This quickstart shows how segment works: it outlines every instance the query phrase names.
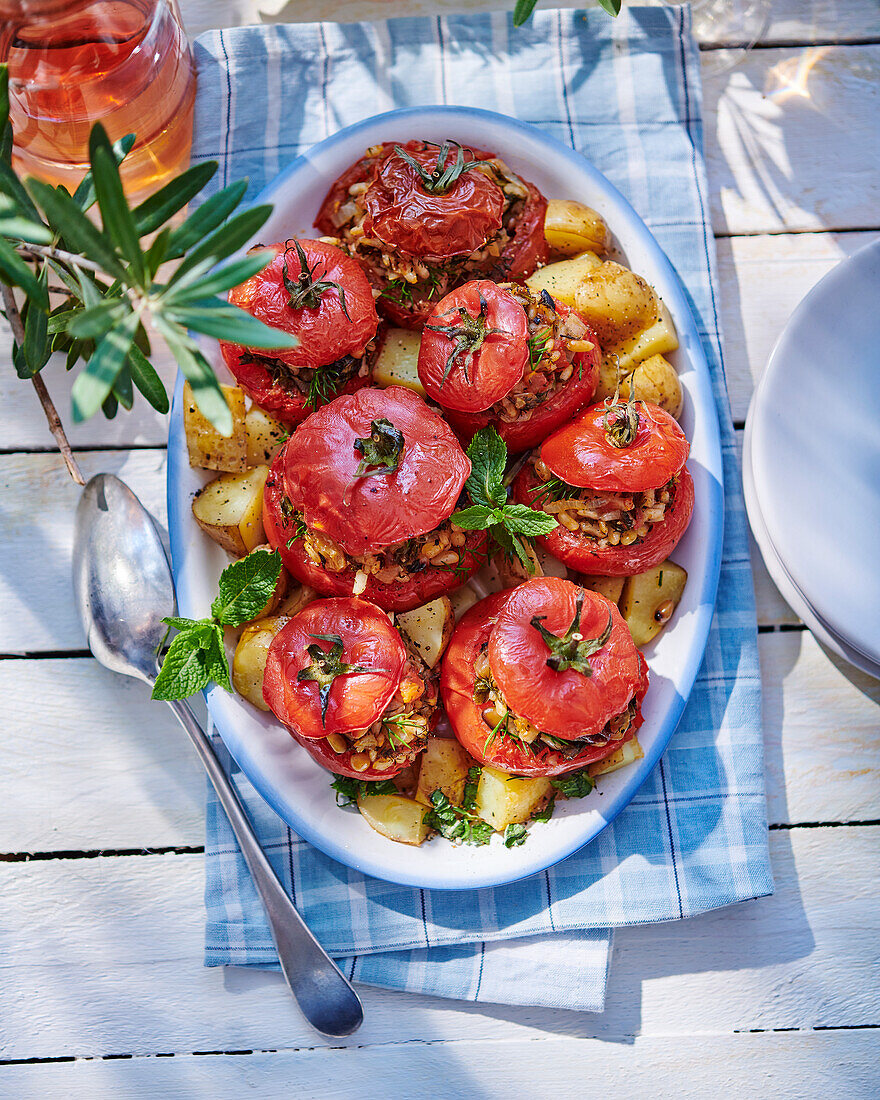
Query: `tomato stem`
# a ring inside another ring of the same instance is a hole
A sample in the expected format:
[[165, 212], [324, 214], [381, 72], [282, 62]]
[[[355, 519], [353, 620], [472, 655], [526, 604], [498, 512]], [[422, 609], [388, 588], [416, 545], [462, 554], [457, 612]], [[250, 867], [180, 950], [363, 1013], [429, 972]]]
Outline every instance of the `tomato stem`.
[[454, 341], [454, 346], [447, 359], [440, 385], [441, 390], [457, 360], [461, 357], [465, 380], [469, 383], [468, 364], [473, 355], [479, 350], [489, 335], [510, 335], [504, 329], [487, 328], [488, 304], [483, 294], [479, 291], [480, 311], [476, 316], [470, 314], [464, 306], [456, 306], [440, 316], [447, 317], [458, 311], [460, 321], [456, 324], [425, 324], [425, 328], [442, 334]]
[[607, 624], [597, 637], [587, 638], [580, 632], [579, 627], [584, 597], [582, 590], [577, 597], [575, 615], [565, 634], [560, 636], [554, 635], [542, 625], [547, 616], [533, 616], [530, 621], [531, 625], [538, 630], [551, 652], [551, 656], [546, 661], [546, 665], [558, 673], [573, 669], [588, 677], [592, 676], [592, 669], [588, 662], [588, 658], [601, 650], [609, 640], [612, 628], [612, 617], [609, 609]]
[[297, 682], [314, 681], [319, 685], [319, 699], [321, 707], [322, 726], [326, 726], [326, 715], [331, 687], [337, 676], [357, 673], [372, 672], [376, 670], [365, 666], [346, 664], [341, 661], [344, 648], [342, 638], [336, 634], [312, 634], [308, 636], [318, 641], [332, 642], [331, 648], [327, 651], [317, 644], [307, 646], [306, 652], [313, 662], [299, 671], [297, 675]]
[[[338, 291], [342, 309], [347, 319], [351, 321], [347, 308], [344, 289], [337, 282], [321, 279], [318, 273], [318, 263], [310, 267], [305, 253], [298, 240], [294, 239], [292, 249], [288, 241], [285, 248], [282, 269], [282, 279], [285, 287], [291, 296], [288, 304], [292, 309], [317, 308], [320, 304], [322, 296], [328, 289], [334, 289]], [[300, 272], [296, 280], [291, 279], [288, 268], [289, 254], [294, 251], [300, 266]], [[326, 273], [326, 266], [322, 273]]]

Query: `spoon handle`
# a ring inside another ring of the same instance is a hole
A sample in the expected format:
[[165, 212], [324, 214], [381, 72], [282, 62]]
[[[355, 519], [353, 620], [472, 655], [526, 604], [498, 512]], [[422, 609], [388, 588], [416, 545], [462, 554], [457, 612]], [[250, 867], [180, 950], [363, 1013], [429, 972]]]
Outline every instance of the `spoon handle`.
[[279, 881], [257, 839], [243, 804], [222, 767], [209, 740], [189, 706], [183, 701], [169, 701], [169, 705], [192, 740], [230, 822], [265, 908], [273, 939], [285, 978], [306, 1019], [318, 1031], [327, 1036], [342, 1037], [353, 1033], [363, 1021], [363, 1010], [358, 995], [313, 935]]

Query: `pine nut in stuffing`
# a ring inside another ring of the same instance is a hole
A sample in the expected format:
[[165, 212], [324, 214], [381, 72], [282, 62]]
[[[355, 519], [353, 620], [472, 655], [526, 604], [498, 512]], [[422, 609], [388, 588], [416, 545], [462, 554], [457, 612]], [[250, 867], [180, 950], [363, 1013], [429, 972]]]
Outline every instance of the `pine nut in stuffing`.
[[369, 757], [363, 753], [354, 753], [350, 759], [350, 764], [353, 769], [358, 772], [363, 772], [369, 767], [370, 763]]
[[343, 753], [349, 748], [347, 739], [341, 735], [336, 733], [332, 733], [327, 736], [327, 742], [336, 754], [341, 754]]

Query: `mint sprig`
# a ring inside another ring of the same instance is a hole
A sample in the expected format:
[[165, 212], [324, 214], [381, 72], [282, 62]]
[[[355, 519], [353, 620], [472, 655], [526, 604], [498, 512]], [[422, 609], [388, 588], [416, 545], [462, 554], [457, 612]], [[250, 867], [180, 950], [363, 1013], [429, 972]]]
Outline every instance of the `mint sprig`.
[[170, 616], [161, 620], [169, 627], [177, 630], [163, 661], [152, 691], [152, 699], [165, 701], [185, 698], [199, 692], [212, 681], [228, 692], [232, 691], [230, 670], [224, 646], [223, 626], [239, 626], [255, 618], [265, 606], [275, 589], [280, 575], [281, 561], [278, 551], [258, 550], [227, 566], [219, 580], [217, 597], [212, 604], [210, 618], [198, 620]]
[[564, 774], [560, 776], [551, 778], [551, 784], [564, 798], [577, 798], [584, 797], [590, 794], [594, 787], [594, 780], [589, 776], [587, 768]]
[[523, 543], [523, 539], [547, 534], [558, 526], [558, 521], [547, 513], [524, 505], [507, 503], [508, 490], [504, 480], [508, 449], [494, 427], [487, 427], [476, 433], [467, 451], [472, 464], [472, 472], [465, 485], [473, 504], [454, 513], [450, 521], [465, 530], [489, 530], [495, 542], [510, 559], [518, 559], [529, 573], [534, 573], [534, 564]]
[[470, 811], [452, 804], [446, 795], [439, 788], [430, 795], [432, 809], [425, 814], [423, 819], [425, 823], [449, 840], [480, 846], [488, 844], [494, 832], [493, 827]]

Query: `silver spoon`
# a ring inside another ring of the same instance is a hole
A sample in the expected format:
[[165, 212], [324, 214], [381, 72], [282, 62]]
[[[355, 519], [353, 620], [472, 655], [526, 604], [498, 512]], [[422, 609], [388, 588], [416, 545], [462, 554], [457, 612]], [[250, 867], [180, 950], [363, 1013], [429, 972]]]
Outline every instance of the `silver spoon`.
[[[155, 522], [131, 490], [114, 475], [98, 474], [85, 485], [77, 510], [73, 556], [74, 594], [92, 653], [108, 670], [142, 679], [151, 686], [158, 672], [157, 651], [166, 631], [162, 617], [174, 613], [176, 602], [171, 571]], [[353, 1033], [363, 1021], [363, 1008], [355, 991], [307, 927], [276, 876], [255, 835], [244, 808], [195, 715], [185, 702], [171, 701], [169, 705], [192, 740], [230, 822], [265, 908], [284, 976], [308, 1023], [324, 1035], [338, 1038]]]

